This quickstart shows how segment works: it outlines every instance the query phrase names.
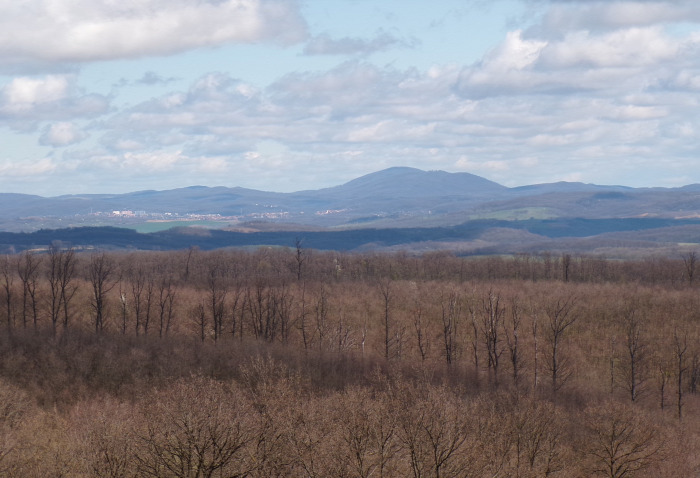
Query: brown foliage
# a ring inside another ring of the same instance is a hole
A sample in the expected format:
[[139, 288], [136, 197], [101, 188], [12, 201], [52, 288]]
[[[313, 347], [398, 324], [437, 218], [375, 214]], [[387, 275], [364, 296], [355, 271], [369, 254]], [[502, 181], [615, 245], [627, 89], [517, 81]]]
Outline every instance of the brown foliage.
[[181, 380], [163, 390], [148, 396], [142, 410], [144, 423], [139, 422], [135, 454], [136, 468], [139, 476], [165, 477], [180, 477], [245, 476], [249, 473], [251, 464], [246, 461], [246, 449], [254, 439], [251, 405], [240, 391], [226, 387], [221, 383], [199, 377], [194, 377], [188, 380]]
[[447, 476], [531, 477], [542, 476], [674, 476], [675, 465], [687, 476], [696, 473], [700, 460], [686, 449], [700, 448], [698, 384], [700, 369], [697, 281], [688, 279], [687, 261], [662, 259], [626, 261], [556, 255], [468, 259], [441, 252], [422, 256], [325, 253], [300, 249], [262, 249], [254, 252], [193, 250], [171, 253], [80, 253], [55, 247], [45, 255], [28, 254], [6, 260], [1, 289], [3, 332], [0, 338], [0, 474], [4, 476], [338, 476], [342, 477]]
[[659, 429], [645, 417], [643, 413], [626, 405], [609, 402], [602, 405], [591, 407], [584, 411], [586, 428], [583, 444], [589, 456], [587, 469], [594, 475], [615, 478], [634, 475], [638, 472], [649, 469], [663, 459], [663, 451], [664, 439]]

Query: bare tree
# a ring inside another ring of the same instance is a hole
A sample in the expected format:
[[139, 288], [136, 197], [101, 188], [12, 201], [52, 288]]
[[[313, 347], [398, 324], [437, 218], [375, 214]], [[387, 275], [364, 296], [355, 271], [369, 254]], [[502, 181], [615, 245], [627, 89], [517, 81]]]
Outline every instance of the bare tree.
[[390, 336], [390, 314], [392, 302], [392, 281], [389, 279], [385, 279], [378, 281], [378, 288], [382, 298], [383, 304], [383, 313], [384, 333], [384, 355], [385, 359], [389, 359], [390, 355], [390, 347], [391, 343]]
[[17, 258], [17, 271], [22, 283], [22, 319], [23, 327], [26, 328], [29, 314], [31, 311], [31, 317], [35, 331], [38, 326], [38, 310], [37, 289], [41, 260], [32, 251], [25, 251]]
[[14, 326], [13, 287], [14, 278], [13, 269], [11, 265], [10, 258], [8, 255], [4, 255], [0, 263], [0, 277], [2, 281], [2, 290], [5, 304], [6, 322], [8, 332], [11, 332]]
[[437, 478], [444, 476], [472, 476], [469, 469], [472, 465], [469, 452], [464, 448], [468, 438], [468, 426], [462, 404], [444, 388], [430, 389], [426, 393], [407, 399], [415, 390], [404, 395], [398, 408], [397, 436], [406, 452], [411, 476], [415, 478], [431, 476]]
[[677, 386], [677, 412], [679, 420], [682, 420], [683, 397], [683, 377], [687, 370], [687, 366], [685, 362], [685, 357], [687, 350], [687, 333], [684, 333], [682, 338], [678, 335], [678, 331], [674, 330], [674, 354], [677, 366], [676, 370]]
[[616, 369], [616, 360], [617, 356], [616, 345], [617, 338], [614, 334], [609, 337], [609, 378], [610, 382], [609, 393], [612, 395], [615, 389]]
[[471, 338], [472, 344], [472, 355], [475, 371], [478, 375], [479, 369], [479, 326], [477, 320], [477, 312], [476, 307], [472, 305], [471, 300], [470, 303], [469, 308], [472, 330]]
[[533, 393], [536, 393], [539, 383], [539, 345], [538, 322], [538, 315], [536, 311], [533, 311], [532, 316], [532, 325], [533, 347]]
[[548, 368], [550, 374], [552, 391], [557, 392], [569, 377], [571, 372], [567, 368], [562, 352], [562, 344], [565, 332], [570, 327], [575, 323], [577, 317], [574, 313], [575, 300], [572, 295], [565, 298], [557, 298], [556, 302], [549, 303], [545, 306], [546, 324], [546, 332]]
[[697, 254], [695, 251], [691, 251], [682, 255], [685, 271], [685, 275], [689, 285], [693, 284], [695, 272], [697, 261]]
[[235, 338], [237, 331], [241, 340], [243, 336], [243, 329], [245, 305], [245, 294], [243, 293], [243, 289], [239, 281], [234, 281], [231, 285], [231, 289], [229, 293], [229, 308], [231, 320], [230, 325], [231, 336]]
[[191, 308], [191, 316], [193, 321], [196, 326], [197, 331], [201, 342], [205, 341], [207, 334], [208, 323], [206, 310], [205, 306], [201, 302]]
[[318, 347], [320, 351], [323, 351], [324, 341], [328, 327], [329, 315], [329, 307], [328, 294], [326, 288], [322, 285], [320, 289], [319, 294], [314, 310], [316, 334], [318, 338]]
[[129, 271], [129, 277], [131, 285], [131, 295], [134, 313], [134, 327], [135, 333], [138, 337], [142, 326], [143, 306], [143, 293], [147, 279], [145, 270], [143, 265], [138, 265], [136, 268]]
[[120, 274], [119, 283], [119, 297], [120, 301], [121, 323], [121, 332], [124, 336], [126, 333], [128, 322], [128, 300], [126, 292], [126, 285], [124, 282], [122, 274]]
[[416, 334], [417, 344], [420, 355], [422, 361], [425, 361], [430, 344], [429, 339], [429, 334], [427, 334], [425, 330], [426, 326], [424, 323], [424, 312], [420, 300], [416, 299], [416, 301], [413, 312], [413, 323]]
[[670, 370], [670, 366], [663, 358], [658, 358], [656, 366], [657, 368], [657, 378], [659, 390], [660, 408], [662, 410], [664, 410], [666, 405], [666, 390], [671, 378], [672, 374]]
[[689, 389], [692, 394], [697, 394], [698, 382], [700, 379], [700, 356], [696, 350], [692, 355], [691, 360], [689, 378]]
[[134, 456], [137, 450], [137, 438], [136, 434], [138, 413], [136, 407], [130, 403], [120, 403], [115, 399], [106, 398], [95, 403], [91, 402], [82, 407], [77, 418], [79, 433], [78, 437], [81, 446], [77, 451], [86, 468], [84, 476], [91, 476], [95, 478], [117, 478], [137, 476]]
[[642, 392], [645, 380], [644, 369], [646, 358], [646, 349], [644, 341], [642, 339], [642, 331], [641, 320], [638, 316], [639, 314], [636, 307], [630, 306], [625, 312], [623, 322], [625, 337], [625, 357], [626, 361], [624, 371], [624, 382], [630, 397], [631, 401], [636, 401]]
[[569, 280], [572, 261], [572, 258], [570, 254], [564, 254], [561, 259], [562, 271], [562, 278], [564, 282], [568, 282]]
[[62, 260], [59, 249], [52, 247], [49, 250], [49, 259], [47, 273], [47, 277], [50, 289], [50, 294], [48, 300], [50, 320], [52, 327], [52, 333], [55, 338], [57, 329], [57, 324], [59, 319], [61, 307], [61, 297], [60, 290], [61, 274], [62, 270], [61, 266]]
[[307, 330], [307, 325], [306, 321], [308, 313], [306, 303], [306, 283], [304, 282], [301, 286], [301, 298], [299, 306], [299, 311], [298, 316], [297, 323], [302, 335], [302, 339], [304, 347], [304, 351], [308, 350], [310, 346], [310, 341], [309, 334]]
[[172, 320], [174, 313], [174, 306], [176, 295], [176, 291], [171, 275], [164, 275], [159, 282], [158, 295], [159, 327], [159, 337], [162, 337], [167, 334], [170, 329]]
[[191, 270], [192, 262], [196, 257], [199, 250], [197, 246], [193, 246], [188, 249], [186, 256], [184, 267], [183, 280], [184, 283], [188, 283], [189, 281]]
[[145, 293], [143, 307], [144, 314], [143, 316], [142, 327], [144, 335], [148, 335], [151, 323], [151, 320], [155, 295], [155, 277], [149, 275], [146, 280], [144, 290]]
[[136, 454], [139, 476], [161, 477], [166, 476], [187, 478], [192, 477], [247, 477], [254, 466], [246, 461], [246, 448], [252, 441], [254, 436], [251, 420], [255, 412], [241, 392], [227, 389], [222, 385], [211, 380], [196, 378], [186, 382], [178, 382], [168, 389], [156, 394], [150, 401], [145, 414], [145, 426], [140, 435]]
[[381, 402], [373, 399], [370, 391], [365, 389], [352, 389], [345, 392], [336, 405], [334, 421], [338, 427], [340, 436], [336, 459], [338, 463], [335, 468], [339, 470], [347, 470], [349, 474], [344, 476], [352, 476], [360, 478], [367, 478], [375, 476], [387, 476], [389, 464], [398, 452], [398, 445], [396, 437], [396, 424], [395, 415]]
[[95, 330], [96, 333], [101, 333], [104, 329], [107, 295], [114, 287], [118, 283], [114, 276], [116, 267], [112, 259], [103, 252], [91, 256], [88, 272], [90, 282], [92, 287], [91, 306], [95, 314], [94, 318]]
[[395, 460], [395, 456], [399, 453], [399, 445], [397, 437], [397, 418], [392, 406], [393, 404], [389, 397], [380, 395], [380, 400], [375, 401], [371, 416], [372, 422], [371, 445], [373, 449], [376, 466], [376, 475], [380, 478], [396, 475], [392, 471], [392, 465]]
[[251, 322], [254, 335], [258, 339], [262, 339], [268, 342], [273, 342], [275, 339], [279, 330], [279, 314], [277, 309], [278, 305], [276, 294], [272, 287], [265, 284], [263, 280], [259, 279], [256, 282], [254, 287], [248, 287], [246, 291], [246, 296], [245, 303]]
[[301, 281], [303, 276], [303, 267], [307, 257], [308, 252], [301, 246], [303, 241], [299, 238], [295, 238], [295, 255], [296, 269], [297, 281]]
[[662, 457], [662, 439], [658, 430], [649, 423], [645, 422], [640, 415], [633, 410], [616, 404], [611, 403], [603, 406], [592, 408], [587, 411], [585, 422], [588, 426], [588, 434], [584, 445], [592, 459], [590, 471], [595, 475], [613, 478], [621, 478], [627, 476], [632, 476], [636, 473], [649, 468]]
[[510, 321], [507, 327], [504, 320], [504, 333], [508, 350], [508, 357], [511, 362], [513, 383], [518, 386], [520, 371], [522, 367], [522, 352], [520, 346], [520, 341], [519, 336], [522, 319], [522, 308], [515, 297], [511, 300], [510, 315]]
[[70, 249], [62, 253], [63, 259], [60, 286], [61, 301], [63, 306], [63, 326], [64, 330], [67, 329], [70, 318], [70, 304], [78, 289], [78, 285], [75, 285], [76, 263], [75, 253], [73, 249]]
[[[278, 317], [279, 331], [279, 335], [283, 343], [288, 343], [289, 335], [293, 322], [294, 296], [286, 284], [281, 284], [280, 286], [276, 287], [273, 295], [273, 299], [275, 303], [275, 310]], [[341, 323], [341, 332], [342, 330], [342, 321]]]
[[457, 324], [461, 311], [461, 302], [458, 295], [455, 291], [450, 291], [450, 293], [442, 297], [441, 303], [442, 313], [441, 315], [443, 328], [442, 330], [445, 357], [447, 365], [451, 364], [456, 357], [457, 341]]
[[486, 298], [482, 300], [482, 310], [481, 333], [486, 347], [488, 360], [487, 364], [489, 371], [493, 373], [495, 383], [498, 383], [498, 373], [501, 356], [503, 352], [502, 341], [500, 336], [500, 332], [504, 326], [505, 307], [501, 303], [501, 298], [499, 294], [489, 290]]
[[149, 332], [154, 305], [156, 301], [156, 271], [147, 272], [145, 264], [139, 264], [128, 271], [128, 278], [131, 286], [130, 291], [133, 313], [134, 311], [134, 330], [137, 337], [142, 331], [145, 336]]
[[538, 476], [549, 476], [560, 471], [564, 465], [565, 457], [561, 444], [564, 432], [560, 422], [561, 418], [556, 407], [550, 402], [541, 400], [515, 396], [513, 400], [505, 403], [507, 410], [497, 409], [499, 416], [511, 415], [509, 425], [510, 433], [509, 442], [505, 443], [512, 446], [515, 454], [515, 463], [511, 465], [514, 469], [501, 476], [531, 477]]
[[226, 270], [220, 262], [214, 262], [210, 264], [207, 274], [207, 285], [209, 305], [212, 318], [212, 324], [215, 342], [223, 336], [223, 326], [226, 309], [226, 298], [228, 291], [227, 277]]
[[50, 292], [48, 300], [49, 304], [50, 319], [52, 326], [53, 335], [56, 336], [57, 325], [62, 313], [62, 321], [64, 330], [67, 329], [70, 318], [70, 303], [77, 290], [77, 285], [74, 284], [75, 276], [75, 254], [73, 249], [64, 250], [53, 244], [49, 249], [49, 257], [47, 274], [49, 283]]

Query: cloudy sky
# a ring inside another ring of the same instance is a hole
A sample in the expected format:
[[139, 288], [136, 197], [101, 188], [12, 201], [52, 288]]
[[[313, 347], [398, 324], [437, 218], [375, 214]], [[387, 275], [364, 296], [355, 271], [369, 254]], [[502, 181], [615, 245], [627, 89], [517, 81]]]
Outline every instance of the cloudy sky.
[[509, 186], [566, 180], [635, 186], [677, 186], [700, 181], [700, 3], [696, 0], [430, 0], [0, 0], [0, 192], [21, 192], [49, 196], [71, 193], [110, 193], [200, 185], [240, 186], [282, 192], [333, 186], [392, 165], [473, 173]]

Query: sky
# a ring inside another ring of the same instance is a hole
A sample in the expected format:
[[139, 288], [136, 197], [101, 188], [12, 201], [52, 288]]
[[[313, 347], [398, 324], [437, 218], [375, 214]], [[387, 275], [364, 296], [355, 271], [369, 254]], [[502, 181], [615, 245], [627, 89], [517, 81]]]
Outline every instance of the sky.
[[194, 185], [240, 187], [282, 192], [330, 187], [391, 166], [473, 173], [509, 187], [566, 180], [613, 185], [674, 187], [700, 182], [700, 1], [691, 0], [101, 0], [0, 0], [0, 191], [48, 196], [169, 189]]

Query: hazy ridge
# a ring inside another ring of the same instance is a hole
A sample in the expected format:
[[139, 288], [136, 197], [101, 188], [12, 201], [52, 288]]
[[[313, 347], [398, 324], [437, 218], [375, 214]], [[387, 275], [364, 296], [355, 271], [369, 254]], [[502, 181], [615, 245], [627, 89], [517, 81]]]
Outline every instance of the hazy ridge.
[[[195, 246], [206, 248], [267, 245], [291, 246], [300, 238], [313, 248], [347, 250], [385, 250], [406, 249], [412, 251], [451, 249], [461, 253], [504, 253], [564, 250], [599, 253], [613, 249], [646, 250], [668, 253], [700, 243], [700, 185], [691, 185], [679, 188], [637, 188], [565, 182], [509, 188], [470, 173], [450, 173], [401, 167], [376, 172], [335, 187], [290, 193], [278, 193], [239, 188], [197, 186], [163, 191], [141, 191], [123, 194], [70, 195], [48, 198], [33, 195], [0, 194], [0, 229], [5, 231], [0, 241], [9, 251], [44, 245], [53, 241], [93, 247], [168, 249]], [[128, 230], [101, 229], [106, 226]]]

